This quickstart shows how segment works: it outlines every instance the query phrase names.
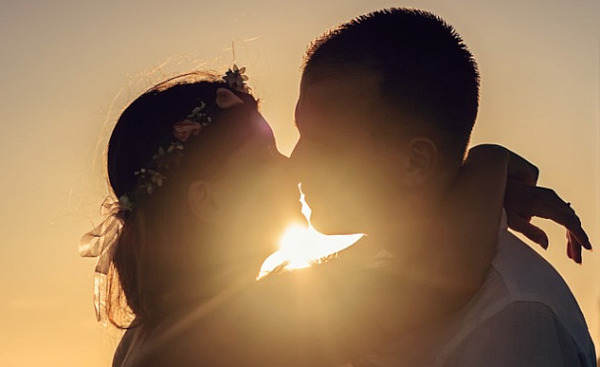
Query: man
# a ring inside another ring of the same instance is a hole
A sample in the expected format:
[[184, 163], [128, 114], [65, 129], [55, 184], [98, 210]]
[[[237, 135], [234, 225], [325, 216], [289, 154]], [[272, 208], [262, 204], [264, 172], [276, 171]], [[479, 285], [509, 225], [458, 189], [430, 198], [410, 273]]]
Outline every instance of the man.
[[[406, 265], [423, 253], [424, 248], [415, 245], [424, 234], [436, 231], [436, 222], [432, 221], [460, 169], [477, 112], [479, 79], [475, 61], [454, 29], [432, 14], [416, 10], [391, 9], [362, 16], [333, 30], [317, 40], [309, 50], [305, 62], [296, 114], [300, 139], [292, 155], [308, 202], [313, 210], [312, 221], [316, 228], [326, 233], [368, 233], [370, 241]], [[568, 287], [552, 267], [508, 231], [505, 223], [500, 229], [498, 250], [483, 284], [469, 303], [450, 321], [412, 340], [401, 340], [354, 363], [372, 366], [415, 365], [464, 366], [595, 366], [594, 348], [584, 318]], [[547, 240], [542, 231], [528, 223], [529, 218], [510, 213], [509, 224], [535, 241], [547, 245]], [[587, 238], [576, 239], [569, 233], [569, 256], [580, 262], [581, 256], [574, 242], [588, 246]], [[440, 234], [439, 242], [430, 246], [444, 246], [444, 235]], [[509, 176], [509, 185], [517, 185]], [[433, 278], [444, 276], [430, 272]]]

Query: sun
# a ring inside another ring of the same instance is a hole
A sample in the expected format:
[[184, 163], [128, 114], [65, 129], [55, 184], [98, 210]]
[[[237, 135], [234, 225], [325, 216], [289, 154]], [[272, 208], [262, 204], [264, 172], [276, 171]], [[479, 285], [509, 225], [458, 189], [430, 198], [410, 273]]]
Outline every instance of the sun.
[[296, 223], [290, 224], [281, 237], [279, 241], [279, 250], [268, 257], [263, 263], [258, 277], [259, 279], [270, 273], [272, 270], [285, 264], [284, 269], [289, 270], [306, 268], [326, 257], [342, 250], [352, 245], [361, 238], [364, 234], [338, 235], [325, 235], [317, 231], [310, 223], [311, 210], [307, 203], [299, 185], [301, 195], [300, 200], [302, 204], [302, 213], [306, 217], [308, 225], [304, 225]]

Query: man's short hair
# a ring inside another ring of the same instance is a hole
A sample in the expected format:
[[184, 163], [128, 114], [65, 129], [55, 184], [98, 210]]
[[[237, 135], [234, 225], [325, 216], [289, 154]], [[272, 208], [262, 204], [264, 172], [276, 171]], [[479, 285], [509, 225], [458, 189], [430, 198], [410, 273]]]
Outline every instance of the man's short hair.
[[437, 16], [425, 11], [401, 8], [392, 8], [363, 15], [328, 32], [312, 43], [307, 52], [304, 63], [303, 78], [308, 81], [325, 77], [340, 77], [342, 73], [350, 78], [355, 73], [373, 72], [380, 77], [380, 93], [386, 100], [382, 102], [387, 104], [406, 117], [420, 124], [430, 124], [439, 129], [443, 149], [454, 157], [462, 159], [468, 143], [478, 110], [479, 73], [472, 55], [455, 29]]

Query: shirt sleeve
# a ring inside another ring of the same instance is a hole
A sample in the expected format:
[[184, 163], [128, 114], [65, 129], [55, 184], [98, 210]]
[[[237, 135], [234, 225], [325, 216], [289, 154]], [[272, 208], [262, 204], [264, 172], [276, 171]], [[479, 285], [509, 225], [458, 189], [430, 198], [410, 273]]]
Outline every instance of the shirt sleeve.
[[496, 367], [543, 367], [581, 366], [589, 367], [586, 360], [564, 326], [550, 308], [543, 304], [535, 302], [515, 302], [482, 323], [468, 336], [462, 342], [449, 357], [444, 365], [446, 367], [473, 367], [477, 366]]

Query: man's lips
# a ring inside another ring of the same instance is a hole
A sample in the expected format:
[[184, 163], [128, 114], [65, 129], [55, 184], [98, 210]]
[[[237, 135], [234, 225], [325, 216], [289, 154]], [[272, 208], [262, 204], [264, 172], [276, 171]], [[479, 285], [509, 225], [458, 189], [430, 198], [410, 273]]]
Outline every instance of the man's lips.
[[304, 200], [307, 200], [307, 198], [309, 195], [309, 189], [307, 189], [307, 185], [303, 182], [302, 181], [299, 185], [299, 189], [301, 193], [304, 196]]

